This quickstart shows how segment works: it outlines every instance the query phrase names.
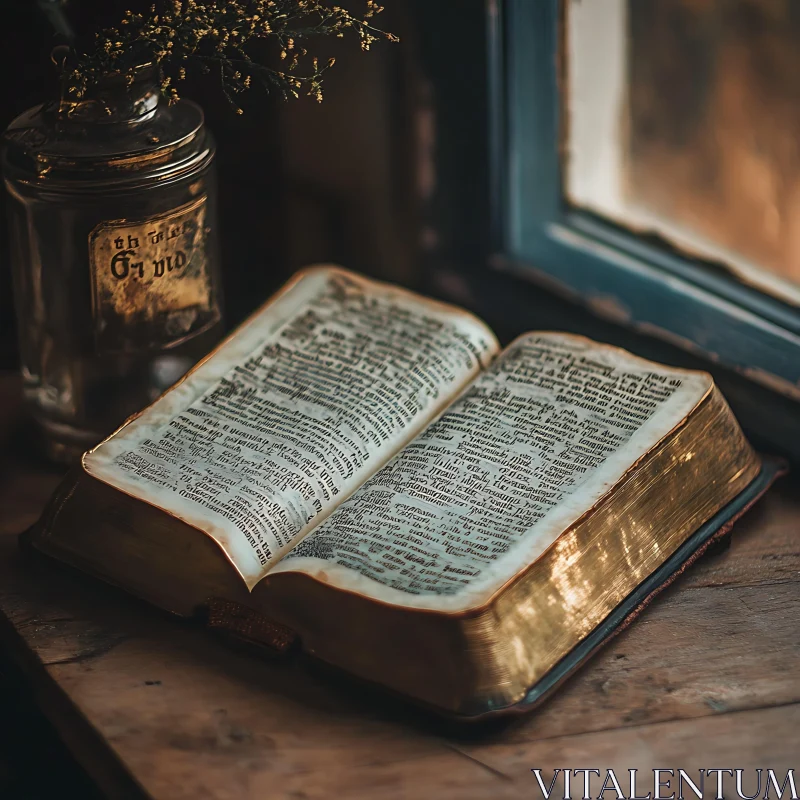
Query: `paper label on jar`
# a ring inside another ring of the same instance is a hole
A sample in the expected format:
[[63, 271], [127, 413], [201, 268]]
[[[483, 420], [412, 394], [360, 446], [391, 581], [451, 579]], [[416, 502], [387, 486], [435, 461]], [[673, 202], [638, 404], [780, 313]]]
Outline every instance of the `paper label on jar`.
[[164, 214], [141, 220], [112, 220], [101, 223], [90, 234], [89, 243], [92, 280], [95, 339], [98, 351], [134, 350], [170, 346], [208, 327], [219, 319], [206, 250], [206, 196], [196, 200]]

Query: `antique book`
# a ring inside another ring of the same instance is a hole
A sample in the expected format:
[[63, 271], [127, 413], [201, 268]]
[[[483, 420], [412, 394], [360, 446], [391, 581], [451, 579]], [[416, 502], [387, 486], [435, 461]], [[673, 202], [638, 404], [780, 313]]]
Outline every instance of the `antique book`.
[[543, 331], [523, 334], [502, 351], [489, 327], [467, 312], [332, 266], [303, 271], [170, 390], [88, 453], [62, 483], [26, 540], [35, 548], [180, 615], [208, 614], [213, 625], [280, 647], [296, 639], [306, 653], [449, 714], [465, 717], [525, 708], [561, 680], [754, 499], [774, 476], [748, 443], [709, 374], [666, 367], [575, 335]]

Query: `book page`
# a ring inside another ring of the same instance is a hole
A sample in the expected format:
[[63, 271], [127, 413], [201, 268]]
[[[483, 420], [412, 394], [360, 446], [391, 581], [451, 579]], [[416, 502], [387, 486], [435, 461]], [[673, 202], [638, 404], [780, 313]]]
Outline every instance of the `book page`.
[[215, 538], [251, 588], [271, 563], [381, 466], [449, 403], [491, 358], [498, 347], [489, 329], [466, 312], [333, 268], [311, 270], [247, 323], [207, 361], [141, 415], [84, 457], [84, 467], [89, 473], [192, 524]]
[[680, 423], [713, 385], [708, 374], [673, 370], [579, 337], [550, 333], [525, 335], [512, 344], [454, 405], [283, 559], [273, 573], [299, 569], [333, 584], [401, 605], [442, 610], [470, 607], [470, 601], [487, 595], [540, 555], [573, 522], [594, 505], [637, 459]]

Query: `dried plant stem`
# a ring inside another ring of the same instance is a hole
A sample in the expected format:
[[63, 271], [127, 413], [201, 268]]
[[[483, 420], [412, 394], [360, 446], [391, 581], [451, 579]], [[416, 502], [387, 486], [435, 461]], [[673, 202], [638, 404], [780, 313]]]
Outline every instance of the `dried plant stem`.
[[[185, 79], [188, 70], [196, 68], [205, 73], [218, 69], [223, 92], [237, 112], [242, 113], [235, 96], [258, 82], [267, 89], [279, 91], [284, 98], [299, 97], [302, 92], [321, 101], [323, 77], [335, 60], [329, 59], [322, 63], [308, 52], [306, 44], [314, 38], [356, 35], [363, 51], [379, 40], [398, 41], [397, 37], [374, 26], [371, 20], [384, 9], [374, 0], [367, 0], [364, 15], [359, 17], [340, 7], [321, 0], [168, 0], [152, 7], [149, 14], [136, 14], [128, 10], [117, 27], [104, 30], [97, 35], [95, 51], [78, 56], [68, 72], [68, 99], [78, 102], [105, 76], [111, 73], [124, 73], [133, 81], [133, 71], [144, 64], [151, 64], [157, 69], [162, 92], [172, 102], [180, 98], [175, 83]], [[282, 65], [278, 68], [263, 63], [253, 52], [253, 44], [259, 42], [273, 43]]]

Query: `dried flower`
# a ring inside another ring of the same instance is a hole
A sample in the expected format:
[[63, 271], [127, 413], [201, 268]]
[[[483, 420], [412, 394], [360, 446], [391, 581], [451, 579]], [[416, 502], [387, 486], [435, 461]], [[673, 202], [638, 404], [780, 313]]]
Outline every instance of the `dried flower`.
[[[224, 94], [237, 112], [242, 113], [233, 96], [250, 88], [254, 79], [265, 88], [279, 91], [285, 99], [299, 96], [299, 90], [321, 102], [323, 75], [335, 62], [331, 57], [323, 66], [315, 56], [307, 63], [308, 50], [299, 43], [322, 36], [344, 37], [346, 32], [356, 34], [364, 51], [381, 38], [395, 43], [399, 38], [373, 26], [370, 20], [384, 9], [374, 0], [367, 0], [363, 19], [325, 0], [163, 0], [146, 15], [125, 11], [119, 27], [101, 31], [96, 38], [96, 50], [78, 55], [69, 73], [69, 95], [83, 98], [94, 83], [109, 73], [122, 71], [131, 82], [134, 70], [144, 64], [153, 64], [158, 72], [162, 93], [171, 103], [179, 99], [173, 82], [185, 79], [188, 70], [194, 67], [207, 74], [214, 67], [219, 75]], [[280, 59], [286, 63], [279, 70], [254, 59], [250, 44], [257, 41], [271, 41], [277, 46]]]

